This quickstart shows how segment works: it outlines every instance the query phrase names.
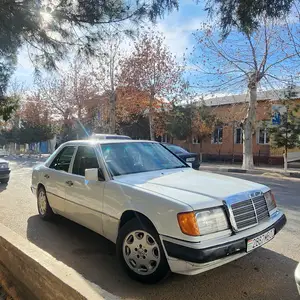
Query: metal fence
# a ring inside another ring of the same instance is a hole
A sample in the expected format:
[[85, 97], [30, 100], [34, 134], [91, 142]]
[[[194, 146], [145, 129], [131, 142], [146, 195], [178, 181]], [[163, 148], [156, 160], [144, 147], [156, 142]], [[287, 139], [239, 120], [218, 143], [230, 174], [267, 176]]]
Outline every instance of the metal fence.
[[[215, 154], [207, 153], [202, 153], [202, 162], [222, 163], [231, 164], [242, 163], [243, 159], [243, 153], [228, 153], [220, 152]], [[254, 164], [257, 166], [264, 165], [283, 165], [283, 159], [282, 155], [280, 156], [271, 156], [267, 153], [261, 152], [260, 151], [256, 153], [253, 153]]]

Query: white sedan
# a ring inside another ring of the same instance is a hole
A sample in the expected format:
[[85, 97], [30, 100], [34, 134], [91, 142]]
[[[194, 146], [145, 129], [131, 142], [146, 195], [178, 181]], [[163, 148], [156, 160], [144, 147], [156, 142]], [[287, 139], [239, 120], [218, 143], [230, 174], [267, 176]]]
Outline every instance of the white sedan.
[[295, 271], [295, 275], [296, 285], [300, 296], [300, 263], [299, 263]]
[[272, 239], [286, 223], [285, 215], [278, 210], [273, 194], [267, 186], [230, 177], [194, 170], [161, 144], [150, 141], [116, 140], [85, 140], [68, 142], [60, 146], [45, 164], [35, 167], [32, 176], [32, 191], [37, 197], [38, 210], [41, 218], [47, 220], [58, 214], [70, 219], [102, 235], [116, 244], [117, 254], [123, 267], [131, 277], [142, 282], [153, 283], [165, 278], [170, 272], [192, 275], [214, 268], [243, 256]]

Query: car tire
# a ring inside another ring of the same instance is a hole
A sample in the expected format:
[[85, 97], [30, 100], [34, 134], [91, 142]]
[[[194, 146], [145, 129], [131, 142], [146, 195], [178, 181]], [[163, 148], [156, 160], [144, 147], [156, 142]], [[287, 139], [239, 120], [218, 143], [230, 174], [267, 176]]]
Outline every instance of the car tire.
[[37, 195], [37, 204], [39, 215], [43, 220], [49, 220], [53, 218], [54, 214], [49, 204], [45, 188], [44, 187], [40, 187], [38, 190]]
[[3, 184], [8, 184], [9, 180], [10, 179], [2, 179], [0, 182]]
[[116, 246], [117, 248], [117, 255], [125, 272], [132, 278], [143, 283], [152, 284], [156, 283], [166, 278], [170, 273], [170, 269], [158, 234], [152, 224], [147, 220], [143, 218], [136, 218], [127, 222], [120, 228]]

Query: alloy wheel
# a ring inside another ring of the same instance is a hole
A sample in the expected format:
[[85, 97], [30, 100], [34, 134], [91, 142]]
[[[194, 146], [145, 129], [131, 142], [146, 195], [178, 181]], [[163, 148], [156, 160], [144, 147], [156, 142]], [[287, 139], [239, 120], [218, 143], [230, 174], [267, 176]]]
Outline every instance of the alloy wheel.
[[161, 257], [159, 246], [155, 240], [152, 235], [147, 232], [141, 230], [137, 230], [128, 234], [124, 240], [123, 245], [123, 256], [127, 265], [128, 265], [131, 270], [140, 275], [149, 275], [153, 273], [158, 267], [160, 263]]

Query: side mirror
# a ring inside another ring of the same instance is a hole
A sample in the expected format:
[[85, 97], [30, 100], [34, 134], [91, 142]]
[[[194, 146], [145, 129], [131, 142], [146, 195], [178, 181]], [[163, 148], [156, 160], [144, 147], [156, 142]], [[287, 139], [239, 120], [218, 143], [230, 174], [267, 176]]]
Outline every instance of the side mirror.
[[104, 181], [105, 179], [104, 175], [101, 169], [95, 168], [91, 168], [93, 169], [86, 169], [85, 172], [85, 180], [92, 181]]

